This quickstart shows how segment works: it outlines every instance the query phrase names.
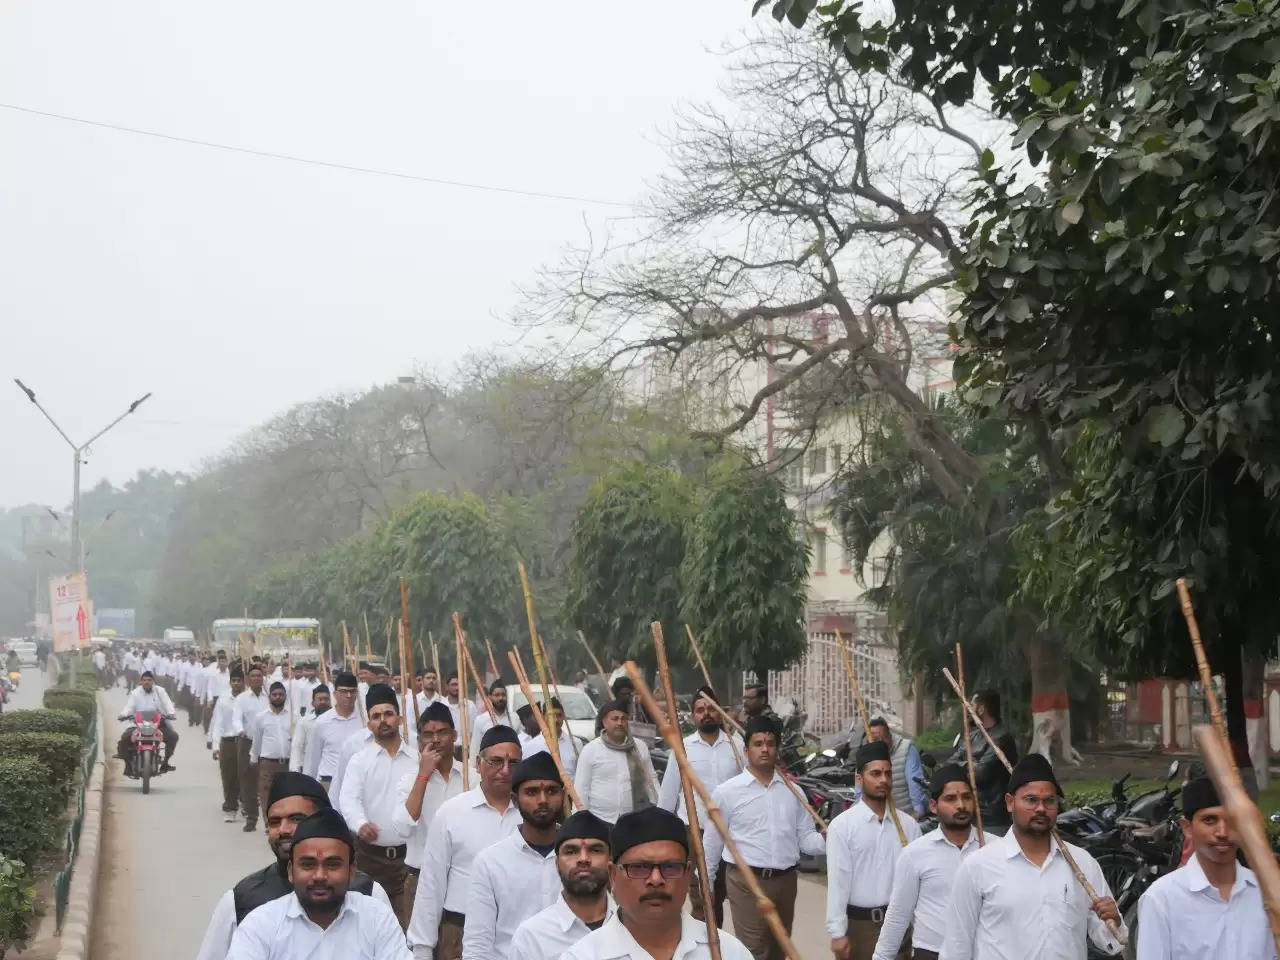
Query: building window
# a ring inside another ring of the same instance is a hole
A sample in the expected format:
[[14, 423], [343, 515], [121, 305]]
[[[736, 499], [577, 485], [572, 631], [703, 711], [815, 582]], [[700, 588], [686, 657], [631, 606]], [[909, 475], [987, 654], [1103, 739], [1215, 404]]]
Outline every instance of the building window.
[[801, 450], [785, 449], [778, 452], [777, 461], [780, 466], [781, 480], [785, 488], [789, 491], [799, 491], [803, 489], [804, 475], [804, 463]]
[[841, 444], [833, 444], [831, 448], [831, 460], [830, 469], [833, 471], [840, 471], [843, 460], [843, 450]]
[[808, 472], [812, 477], [827, 472], [827, 452], [825, 447], [814, 446], [810, 448], [808, 452]]
[[811, 558], [811, 572], [819, 574], [825, 574], [827, 570], [827, 536], [825, 530], [814, 529], [809, 532], [809, 543]]

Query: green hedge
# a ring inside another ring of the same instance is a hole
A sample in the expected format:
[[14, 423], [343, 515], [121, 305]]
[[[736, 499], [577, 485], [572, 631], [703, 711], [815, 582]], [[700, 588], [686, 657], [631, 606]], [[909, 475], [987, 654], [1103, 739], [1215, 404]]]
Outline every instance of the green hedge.
[[81, 759], [82, 737], [61, 733], [12, 733], [0, 733], [0, 757], [32, 756], [43, 762], [50, 770], [56, 785], [61, 786], [64, 799], [74, 783]]
[[80, 716], [73, 711], [62, 709], [55, 710], [45, 709], [25, 709], [0, 713], [0, 734], [9, 733], [56, 733], [69, 734], [82, 739], [85, 732], [85, 725]]
[[87, 726], [95, 715], [97, 710], [96, 697], [93, 693], [81, 690], [59, 689], [46, 689], [43, 694], [43, 704], [45, 708], [53, 710], [70, 710], [79, 715], [83, 723]]
[[9, 948], [25, 949], [37, 916], [35, 890], [28, 872], [21, 862], [0, 855], [0, 956]]
[[0, 758], [0, 850], [6, 856], [20, 860], [30, 868], [39, 856], [56, 841], [63, 807], [61, 790], [48, 766], [34, 757], [19, 756]]

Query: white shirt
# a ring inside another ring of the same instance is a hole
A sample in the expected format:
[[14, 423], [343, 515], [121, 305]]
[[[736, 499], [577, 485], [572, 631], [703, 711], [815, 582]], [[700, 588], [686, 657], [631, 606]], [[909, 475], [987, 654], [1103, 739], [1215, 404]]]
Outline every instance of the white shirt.
[[[1091, 902], [1054, 843], [1042, 867], [1038, 867], [1025, 857], [1012, 829], [1009, 834], [964, 859], [958, 868], [952, 894], [952, 911], [940, 960], [1086, 960], [1086, 938], [1106, 954], [1118, 954], [1120, 947], [1102, 921], [1090, 910]], [[1112, 896], [1101, 869], [1089, 852], [1067, 843], [1070, 852], [1099, 897]]]
[[98, 670], [104, 669], [106, 664], [106, 658], [105, 653], [101, 650], [95, 650], [92, 656], [93, 661]]
[[234, 935], [227, 960], [379, 960], [408, 960], [411, 955], [395, 915], [391, 908], [371, 897], [349, 891], [336, 917], [326, 930], [317, 926], [304, 913], [296, 895], [292, 893], [259, 907], [250, 913]]
[[[610, 748], [601, 735], [584, 746], [577, 760], [574, 782], [583, 806], [597, 816], [610, 823], [615, 823], [620, 815], [633, 810], [630, 769], [627, 752]], [[641, 766], [647, 779], [651, 799], [657, 798], [657, 780], [647, 745], [635, 739], [635, 748], [639, 753]]]
[[[598, 930], [591, 932], [563, 954], [563, 960], [652, 960], [651, 955], [636, 941], [616, 914]], [[686, 914], [681, 914], [681, 936], [671, 960], [708, 960], [711, 956], [708, 944], [705, 924]], [[723, 960], [752, 960], [752, 955], [740, 941], [722, 929], [719, 933], [720, 950]]]
[[[351, 735], [342, 743], [337, 764], [330, 787], [330, 796], [340, 797], [345, 779], [345, 775], [351, 761], [358, 752], [367, 744], [373, 742], [373, 735], [366, 725], [362, 725], [360, 731]], [[409, 724], [410, 739], [408, 745], [410, 752], [416, 756], [416, 736], [413, 726]]]
[[203, 694], [203, 702], [208, 703], [217, 698], [230, 697], [230, 678], [229, 669], [220, 669], [215, 662], [205, 669], [205, 678]]
[[263, 757], [276, 760], [289, 760], [291, 748], [291, 726], [295, 721], [284, 707], [277, 713], [269, 707], [257, 715], [251, 740], [250, 757], [251, 762], [256, 763]]
[[333, 777], [337, 769], [342, 745], [351, 735], [367, 729], [358, 711], [354, 709], [348, 717], [341, 717], [334, 708], [318, 718], [310, 734], [304, 766], [304, 772], [313, 777]]
[[135, 714], [140, 713], [149, 720], [152, 714], [159, 712], [164, 718], [176, 713], [173, 704], [168, 694], [162, 687], [155, 685], [150, 692], [144, 691], [140, 684], [131, 691], [127, 700], [121, 711], [120, 716], [127, 719], [131, 724]]
[[309, 742], [310, 734], [317, 719], [314, 713], [309, 713], [298, 721], [295, 727], [291, 744], [289, 770], [302, 773], [305, 761], [307, 746]]
[[[963, 847], [957, 847], [939, 828], [912, 841], [902, 851], [893, 868], [893, 886], [873, 960], [895, 960], [908, 927], [912, 929], [912, 947], [939, 953], [943, 944], [950, 915], [950, 897], [955, 874], [962, 860], [979, 849], [979, 831], [973, 826]], [[999, 840], [995, 835], [985, 835], [987, 844]]]
[[368, 822], [377, 828], [379, 836], [372, 842], [379, 846], [397, 846], [406, 842], [409, 834], [400, 832], [394, 817], [396, 801], [395, 787], [406, 773], [413, 774], [417, 767], [417, 759], [397, 737], [394, 756], [372, 739], [355, 754], [345, 772], [338, 805], [349, 827], [356, 833]]
[[[824, 839], [802, 805], [791, 793], [776, 770], [766, 789], [749, 770], [719, 785], [711, 796], [722, 811], [733, 838], [751, 867], [786, 869], [796, 865], [802, 852], [817, 856], [827, 849]], [[714, 880], [721, 859], [734, 863], [716, 826], [707, 823], [704, 844], [710, 878]]]
[[[735, 734], [731, 737], [721, 729], [714, 743], [709, 745], [697, 731], [684, 739], [685, 752], [696, 773], [708, 790], [712, 792], [721, 784], [742, 772], [745, 752], [741, 738]], [[659, 794], [658, 806], [677, 813], [688, 824], [679, 765], [673, 759], [666, 766]], [[702, 799], [695, 792], [695, 807], [700, 824], [706, 826], [708, 819]], [[736, 744], [738, 753], [733, 752]]]
[[[560, 759], [565, 771], [570, 778], [574, 777], [578, 758], [566, 723], [559, 732], [559, 749]], [[522, 744], [522, 758], [526, 759], [540, 752], [550, 752], [547, 747], [545, 737], [541, 733]]]
[[509, 710], [495, 715], [481, 709], [476, 716], [474, 725], [470, 732], [472, 742], [478, 744], [485, 732], [495, 725], [504, 725], [518, 730], [518, 721]]
[[1229, 958], [1233, 960], [1275, 960], [1277, 955], [1257, 879], [1253, 871], [1237, 864], [1235, 881], [1227, 900], [1223, 900], [1217, 888], [1207, 880], [1197, 856], [1193, 854], [1186, 865], [1156, 880], [1140, 899], [1138, 905], [1137, 956], [1144, 960], [1205, 960], [1209, 958]]
[[508, 960], [513, 936], [518, 926], [558, 898], [562, 889], [553, 849], [545, 856], [532, 848], [517, 830], [480, 852], [473, 862], [467, 905], [462, 954], [463, 960]]
[[[225, 960], [237, 927], [233, 890], [228, 890], [218, 899], [195, 960]], [[381, 884], [374, 881], [372, 885], [372, 898], [391, 908], [390, 902]]]
[[[593, 931], [569, 908], [562, 894], [558, 894], [550, 905], [522, 922], [516, 930], [511, 942], [510, 960], [557, 960], [571, 947]], [[616, 904], [606, 892], [606, 912], [603, 920], [606, 924], [616, 914]]]
[[437, 770], [433, 771], [426, 785], [419, 817], [415, 821], [410, 815], [406, 806], [406, 801], [416, 781], [417, 775], [416, 769], [402, 777], [396, 788], [396, 805], [393, 810], [393, 821], [400, 833], [408, 837], [406, 854], [404, 861], [407, 866], [420, 869], [424, 858], [426, 839], [434, 814], [445, 801], [463, 792], [463, 765], [454, 759], [448, 781]]
[[[462, 730], [460, 708], [459, 704], [451, 703], [446, 697], [443, 701], [451, 712], [455, 729], [458, 733], [458, 742], [461, 743], [461, 734]], [[477, 715], [476, 705], [468, 699], [466, 705], [468, 720], [468, 728], [471, 739], [475, 741], [474, 731]]]
[[[870, 908], [883, 907], [889, 903], [893, 882], [895, 865], [904, 849], [893, 821], [887, 809], [881, 821], [867, 803], [860, 802], [836, 815], [829, 825], [827, 836], [827, 930], [833, 940], [847, 934], [847, 906]], [[921, 836], [921, 828], [914, 818], [900, 812], [899, 819], [909, 843]]]
[[216, 748], [220, 739], [234, 736], [232, 712], [233, 708], [233, 699], [225, 696], [219, 698], [212, 710], [210, 724], [207, 733], [207, 742]]
[[242, 692], [234, 697], [232, 703], [232, 728], [235, 735], [252, 738], [257, 715], [268, 708], [269, 703], [265, 689], [255, 694], [247, 686]]
[[438, 693], [433, 695], [428, 695], [424, 692], [419, 692], [414, 695], [418, 705], [419, 716], [421, 716], [432, 703], [440, 701], [443, 699]]
[[522, 820], [515, 803], [511, 803], [501, 812], [488, 804], [479, 785], [443, 803], [433, 818], [428, 831], [424, 857], [408, 929], [408, 940], [418, 960], [430, 960], [437, 941], [441, 912], [446, 909], [466, 915], [472, 863], [480, 851], [517, 829]]

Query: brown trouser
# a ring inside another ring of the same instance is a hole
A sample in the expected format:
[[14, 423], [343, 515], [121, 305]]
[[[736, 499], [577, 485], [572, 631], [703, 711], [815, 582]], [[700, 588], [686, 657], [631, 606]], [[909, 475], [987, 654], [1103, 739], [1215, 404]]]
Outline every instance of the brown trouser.
[[260, 758], [257, 768], [258, 790], [259, 807], [265, 820], [267, 813], [270, 790], [273, 782], [278, 774], [287, 770], [289, 763], [287, 759]]
[[[747, 885], [740, 870], [734, 864], [721, 864], [727, 873], [726, 884], [728, 901], [731, 909], [735, 935], [748, 949], [755, 960], [784, 960], [786, 955], [772, 933], [759, 908], [759, 901]], [[794, 907], [797, 894], [797, 872], [793, 869], [781, 875], [769, 876], [757, 870], [757, 878], [764, 892], [774, 903], [785, 930], [790, 934], [794, 917]]]
[[258, 816], [258, 773], [257, 766], [250, 763], [251, 740], [241, 735], [238, 739], [238, 768], [241, 810], [248, 824], [256, 824]]
[[402, 906], [394, 906], [399, 917], [403, 911], [403, 917], [411, 917], [413, 905], [419, 878], [419, 871], [406, 866], [406, 873], [402, 896]]
[[[404, 911], [404, 890], [407, 871], [404, 862], [404, 846], [390, 848], [370, 844], [356, 837], [356, 867], [382, 886], [394, 910], [402, 928], [407, 929], [409, 914]], [[389, 857], [387, 852], [394, 852], [395, 856]]]
[[[874, 921], [867, 919], [855, 919], [851, 917], [848, 921], [847, 935], [850, 942], [850, 960], [872, 960], [883, 923], [883, 921]], [[909, 928], [903, 938], [903, 942], [896, 955], [897, 960], [911, 960], [911, 932]]]
[[203, 731], [207, 734], [209, 728], [213, 710], [218, 698], [214, 696], [209, 703], [203, 705], [202, 712], [202, 725]]
[[224, 813], [231, 813], [237, 809], [239, 797], [239, 762], [237, 737], [223, 737], [217, 745], [219, 756], [218, 760], [223, 793], [222, 809]]
[[465, 917], [446, 911], [446, 915], [442, 918], [439, 929], [437, 945], [434, 951], [434, 960], [460, 960], [462, 953], [462, 947]]
[[[727, 894], [727, 863], [721, 860], [712, 889], [714, 912], [717, 928], [723, 928], [724, 914], [724, 905]], [[692, 878], [690, 885], [690, 904], [692, 916], [696, 919], [704, 920], [704, 910], [701, 885], [697, 878]]]

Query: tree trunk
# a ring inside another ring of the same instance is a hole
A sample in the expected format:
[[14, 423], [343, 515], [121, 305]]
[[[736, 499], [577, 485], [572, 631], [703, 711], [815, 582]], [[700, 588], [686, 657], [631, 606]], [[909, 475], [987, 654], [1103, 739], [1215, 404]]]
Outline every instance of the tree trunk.
[[1062, 655], [1063, 645], [1060, 638], [1045, 635], [1037, 631], [1030, 633], [1024, 644], [1024, 651], [1029, 665], [1032, 683], [1032, 742], [1028, 752], [1041, 753], [1052, 761], [1078, 765], [1082, 759], [1071, 743], [1070, 710], [1066, 684], [1066, 664]]

